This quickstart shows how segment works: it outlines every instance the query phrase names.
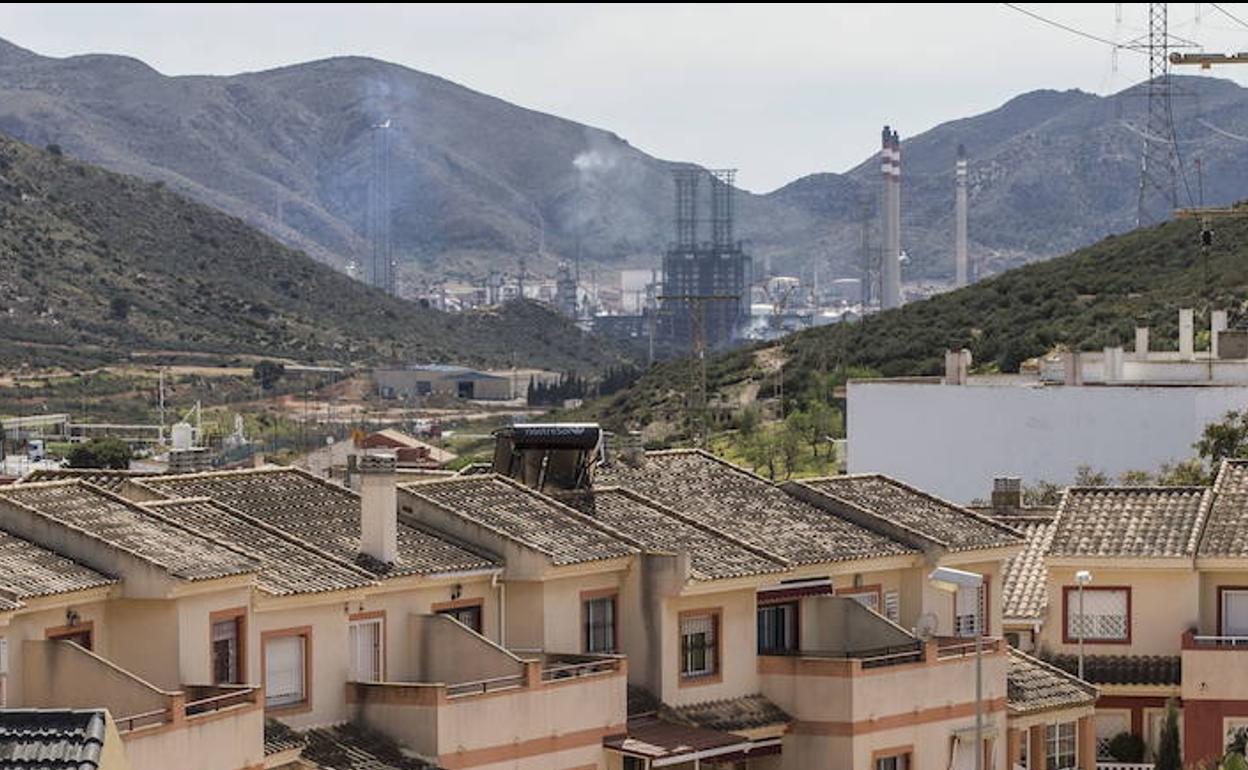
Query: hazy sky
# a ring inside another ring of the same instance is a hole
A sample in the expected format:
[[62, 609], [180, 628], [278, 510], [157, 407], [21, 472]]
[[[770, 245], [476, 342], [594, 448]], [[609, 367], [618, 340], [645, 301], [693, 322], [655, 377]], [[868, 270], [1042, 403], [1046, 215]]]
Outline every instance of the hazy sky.
[[[435, 74], [515, 103], [611, 130], [654, 156], [738, 169], [744, 187], [764, 192], [812, 171], [846, 171], [877, 149], [879, 127], [887, 121], [907, 137], [947, 120], [990, 110], [1019, 93], [1040, 88], [1077, 88], [1104, 94], [1146, 77], [1144, 56], [1114, 49], [1038, 22], [1001, 4], [839, 4], [815, 6], [413, 5], [33, 5], [0, 4], [0, 36], [44, 55], [63, 56], [92, 52], [120, 53], [140, 58], [165, 74], [228, 74], [344, 54], [373, 56]], [[1142, 34], [1146, 4], [1023, 4], [1024, 8], [1098, 36], [1124, 42]], [[1214, 50], [1248, 51], [1248, 29], [1206, 4], [1170, 4], [1170, 30]], [[1216, 74], [1248, 83], [1248, 67], [1229, 67]], [[1248, 3], [1219, 5], [1248, 22]]]

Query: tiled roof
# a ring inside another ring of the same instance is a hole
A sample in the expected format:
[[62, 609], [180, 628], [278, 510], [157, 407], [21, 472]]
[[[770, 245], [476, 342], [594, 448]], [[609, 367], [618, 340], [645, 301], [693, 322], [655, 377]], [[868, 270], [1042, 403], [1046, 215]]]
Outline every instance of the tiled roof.
[[628, 720], [626, 733], [606, 737], [603, 742], [604, 746], [630, 755], [647, 757], [654, 760], [702, 753], [731, 751], [749, 742], [744, 739], [729, 733], [670, 722], [653, 716], [645, 716]]
[[839, 518], [795, 498], [764, 479], [697, 449], [648, 452], [643, 463], [636, 467], [620, 462], [598, 468], [595, 482], [633, 490], [705, 525], [795, 564], [812, 564], [916, 553], [915, 549]]
[[1003, 570], [1002, 597], [1002, 615], [1004, 619], [1029, 620], [1043, 619], [1047, 605], [1047, 570], [1044, 559], [1054, 532], [1055, 520], [1053, 516], [1041, 516], [1018, 514], [1007, 514], [1002, 517], [1010, 526], [1023, 534], [1026, 539], [1024, 551], [1008, 559]]
[[57, 553], [24, 539], [0, 530], [0, 601], [9, 600], [14, 605], [8, 609], [15, 609], [21, 606], [20, 599], [65, 593], [117, 583], [115, 578], [107, 576]]
[[266, 756], [298, 748], [303, 748], [306, 744], [304, 736], [294, 730], [281, 721], [266, 717], [264, 725], [264, 752]]
[[622, 532], [649, 550], [672, 553], [688, 552], [692, 577], [701, 581], [771, 573], [786, 570], [786, 564], [778, 557], [770, 556], [739, 541], [699, 525], [667, 508], [632, 491], [614, 487], [597, 487], [592, 492], [566, 498], [566, 502], [592, 518]]
[[402, 484], [400, 489], [459, 517], [476, 523], [526, 547], [548, 555], [554, 565], [568, 565], [615, 558], [635, 553], [636, 549], [570, 508], [504, 477], [489, 474]]
[[357, 494], [339, 485], [293, 468], [267, 468], [158, 477], [142, 480], [142, 485], [171, 497], [205, 497], [213, 499], [287, 533], [339, 559], [355, 563], [378, 575], [389, 576], [467, 571], [492, 567], [493, 561], [427, 531], [400, 523], [398, 527], [398, 563], [389, 567], [359, 554], [360, 524], [360, 500]]
[[77, 479], [89, 482], [96, 486], [112, 491], [116, 491], [128, 480], [153, 476], [155, 472], [147, 471], [72, 468], [50, 468], [34, 470], [22, 477], [19, 483], [31, 483], [60, 480]]
[[1186, 487], [1077, 487], [1068, 489], [1062, 498], [1049, 551], [1049, 556], [1122, 557], [1189, 557], [1195, 554], [1197, 541], [1209, 508], [1212, 492], [1208, 488]]
[[801, 483], [823, 494], [878, 517], [884, 521], [914, 532], [953, 551], [1013, 546], [1022, 543], [1019, 534], [999, 522], [933, 496], [897, 480], [878, 474], [865, 474], [805, 480]]
[[1028, 713], [1095, 704], [1098, 694], [1096, 687], [1064, 671], [1012, 648], [1009, 651], [1009, 665], [1007, 673], [1007, 706], [1011, 713]]
[[361, 568], [335, 559], [277, 529], [205, 497], [168, 501], [156, 501], [140, 504], [154, 514], [178, 523], [217, 541], [226, 543], [256, 560], [259, 565], [257, 583], [259, 588], [275, 596], [340, 590], [367, 586], [374, 582], [370, 574]]
[[1214, 485], [1214, 498], [1198, 549], [1198, 555], [1204, 557], [1221, 557], [1225, 558], [1248, 557], [1248, 509], [1248, 461], [1238, 460], [1227, 460], [1222, 464]]
[[257, 564], [248, 557], [194, 533], [151, 516], [147, 511], [113, 494], [82, 481], [61, 481], [10, 486], [0, 490], [0, 504], [7, 502], [23, 507], [60, 524], [83, 532], [163, 569], [172, 576], [192, 581], [244, 574], [255, 571]]
[[98, 768], [107, 732], [106, 712], [102, 710], [69, 710], [12, 709], [0, 711], [0, 770], [91, 770]]
[[[1178, 686], [1181, 682], [1181, 656], [1123, 655], [1086, 655], [1085, 659], [1084, 676], [1086, 681], [1099, 685], [1159, 685]], [[1048, 663], [1068, 673], [1076, 673], [1078, 669], [1078, 656], [1074, 654], [1044, 655]]]
[[728, 732], [748, 730], [770, 726], [787, 724], [793, 720], [788, 714], [762, 695], [756, 694], [736, 698], [705, 702], [673, 707], [663, 707], [661, 717], [672, 721], [709, 729]]
[[307, 730], [302, 734], [306, 744], [300, 757], [325, 770], [436, 770], [435, 766], [408, 756], [402, 752], [396, 743], [383, 734], [352, 723], [345, 723], [340, 725]]
[[629, 716], [651, 715], [657, 712], [662, 705], [661, 701], [649, 690], [638, 685], [628, 684], [627, 689], [627, 712]]

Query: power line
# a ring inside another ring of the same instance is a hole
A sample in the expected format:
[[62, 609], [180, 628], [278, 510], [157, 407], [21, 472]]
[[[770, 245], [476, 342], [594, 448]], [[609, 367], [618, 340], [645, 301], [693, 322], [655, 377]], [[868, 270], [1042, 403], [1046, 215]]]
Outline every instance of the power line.
[[1246, 22], [1242, 19], [1223, 8], [1219, 4], [1209, 3], [1210, 6], [1238, 24], [1244, 27], [1248, 28], [1248, 22]]
[[1141, 51], [1124, 44], [1086, 32], [1060, 22], [1047, 18], [1020, 6], [1009, 3], [1002, 3], [1003, 6], [1023, 14], [1031, 18], [1054, 27], [1076, 35], [1111, 47], [1117, 50], [1127, 50], [1142, 53]]

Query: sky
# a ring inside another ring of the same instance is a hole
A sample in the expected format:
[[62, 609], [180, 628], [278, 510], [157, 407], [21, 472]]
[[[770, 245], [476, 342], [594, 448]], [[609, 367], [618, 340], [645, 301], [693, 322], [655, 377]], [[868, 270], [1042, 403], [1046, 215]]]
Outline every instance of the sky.
[[[739, 169], [738, 182], [747, 189], [763, 193], [812, 172], [849, 170], [878, 149], [879, 129], [886, 122], [908, 137], [946, 121], [990, 111], [1016, 95], [1040, 88], [1112, 93], [1148, 76], [1145, 56], [1047, 25], [1003, 4], [599, 5], [212, 4], [78, 5], [0, 3], [0, 37], [49, 57], [108, 52], [137, 57], [167, 75], [241, 73], [338, 55], [367, 55], [428, 72], [520, 105], [613, 131], [644, 151], [661, 158]], [[1170, 4], [1170, 31], [1213, 51], [1248, 51], [1248, 4]], [[1128, 42], [1146, 29], [1146, 4], [1023, 4], [1019, 7], [1110, 41]], [[1210, 74], [1248, 84], [1248, 68], [1227, 67]]]

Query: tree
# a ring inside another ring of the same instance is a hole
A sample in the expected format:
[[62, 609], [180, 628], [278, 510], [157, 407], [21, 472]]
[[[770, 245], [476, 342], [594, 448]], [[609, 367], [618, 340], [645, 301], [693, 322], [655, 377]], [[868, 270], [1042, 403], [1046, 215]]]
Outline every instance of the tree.
[[126, 298], [121, 296], [113, 296], [110, 301], [110, 317], [115, 320], [123, 321], [127, 319], [130, 308], [130, 304]]
[[1159, 470], [1156, 479], [1157, 483], [1162, 486], [1206, 486], [1211, 483], [1210, 475], [1206, 473], [1201, 461], [1193, 459], [1172, 463], [1164, 463]]
[[754, 471], [758, 472], [760, 468], [765, 468], [767, 477], [772, 481], [776, 479], [779, 462], [781, 458], [780, 447], [775, 430], [759, 429], [752, 434], [743, 447], [745, 459], [750, 463]]
[[110, 469], [123, 470], [128, 469], [132, 456], [130, 448], [125, 442], [114, 438], [93, 439], [85, 443], [76, 445], [70, 452], [67, 459], [70, 467], [77, 468]]
[[260, 386], [264, 390], [271, 390], [285, 374], [285, 369], [283, 364], [276, 362], [265, 360], [254, 365], [253, 370], [253, 378]]
[[1155, 766], [1155, 770], [1182, 770], [1183, 766], [1180, 751], [1180, 741], [1178, 725], [1178, 711], [1174, 699], [1167, 700], [1166, 710], [1158, 745]]
[[757, 407], [751, 406], [742, 410], [739, 414], [737, 422], [739, 435], [743, 438], [748, 440], [753, 437], [758, 430], [760, 425], [761, 420]]
[[1077, 467], [1074, 486], [1089, 487], [1101, 487], [1110, 485], [1110, 479], [1103, 471], [1095, 470], [1090, 466], [1085, 464]]
[[1131, 764], [1142, 763], [1146, 752], [1146, 745], [1141, 737], [1125, 731], [1114, 736], [1109, 742], [1107, 749], [1109, 755], [1118, 762]]
[[51, 155], [59, 157], [63, 155], [63, 149], [58, 143], [50, 143], [45, 146], [46, 151]]
[[1243, 458], [1248, 456], [1248, 410], [1240, 412], [1228, 411], [1221, 422], [1213, 423], [1206, 426], [1200, 440], [1193, 445], [1199, 457], [1206, 461], [1211, 469], [1216, 469], [1223, 459]]
[[790, 478], [797, 469], [801, 455], [801, 449], [803, 441], [802, 433], [787, 421], [779, 430], [777, 438], [779, 447], [779, 451], [784, 462], [786, 478]]

